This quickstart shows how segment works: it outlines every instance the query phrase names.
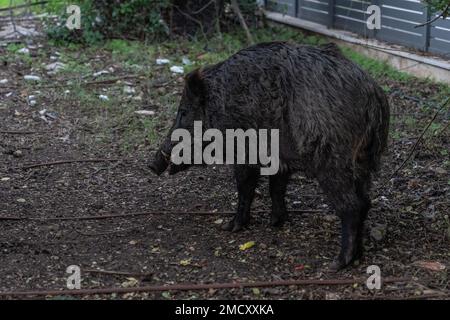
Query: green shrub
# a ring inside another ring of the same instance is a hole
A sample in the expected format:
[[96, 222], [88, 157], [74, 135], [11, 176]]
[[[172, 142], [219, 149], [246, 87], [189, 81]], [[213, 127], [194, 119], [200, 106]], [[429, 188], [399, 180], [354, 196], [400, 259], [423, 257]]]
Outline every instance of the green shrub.
[[[51, 0], [48, 5], [48, 11], [54, 14], [58, 17], [56, 22], [52, 21], [48, 21], [46, 30], [49, 37], [54, 40], [63, 41], [77, 42], [90, 44], [106, 38], [119, 38], [136, 39], [157, 38], [166, 34], [167, 28], [161, 17], [161, 12], [167, 5], [170, 0], [116, 0], [112, 1], [102, 0], [91, 1], [87, 0], [67, 1]], [[67, 6], [73, 4], [79, 5], [81, 10], [81, 30], [69, 30], [65, 25], [69, 15], [66, 11]]]

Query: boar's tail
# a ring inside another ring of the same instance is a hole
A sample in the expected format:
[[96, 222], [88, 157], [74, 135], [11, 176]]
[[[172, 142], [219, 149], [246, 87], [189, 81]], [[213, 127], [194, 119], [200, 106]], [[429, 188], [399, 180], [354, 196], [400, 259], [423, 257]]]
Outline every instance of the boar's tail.
[[375, 86], [373, 95], [369, 97], [366, 110], [367, 114], [366, 131], [358, 142], [353, 150], [353, 161], [356, 166], [362, 169], [368, 169], [373, 172], [377, 172], [380, 167], [380, 162], [382, 154], [386, 151], [387, 147], [390, 113], [388, 100], [382, 89], [376, 85]]

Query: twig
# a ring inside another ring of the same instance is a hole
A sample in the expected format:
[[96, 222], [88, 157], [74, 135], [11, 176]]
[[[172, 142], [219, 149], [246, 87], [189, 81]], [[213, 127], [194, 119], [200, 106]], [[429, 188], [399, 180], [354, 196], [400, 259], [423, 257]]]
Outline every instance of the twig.
[[20, 167], [16, 167], [12, 169], [21, 169], [25, 170], [34, 168], [59, 165], [65, 164], [78, 163], [99, 162], [108, 162], [127, 161], [131, 161], [131, 159], [103, 159], [100, 158], [96, 159], [83, 159], [65, 160], [42, 163], [39, 163], [27, 165]]
[[236, 15], [237, 16], [240, 23], [246, 34], [247, 38], [249, 44], [253, 44], [254, 42], [253, 38], [248, 28], [244, 18], [238, 4], [236, 0], [232, 0], [231, 2], [231, 6]]
[[422, 140], [425, 134], [428, 130], [441, 111], [449, 104], [450, 100], [450, 98], [447, 98], [447, 99], [440, 107], [436, 112], [433, 117], [423, 131], [411, 149], [407, 157], [402, 163], [391, 175], [387, 181], [390, 181], [406, 164], [410, 159], [414, 153], [418, 146]]
[[83, 269], [82, 272], [87, 273], [105, 274], [110, 275], [132, 276], [141, 277], [148, 277], [153, 275], [153, 273], [135, 273], [131, 272], [115, 271], [104, 270], [88, 269]]
[[[139, 216], [152, 215], [184, 214], [209, 215], [219, 214], [226, 215], [231, 215], [235, 213], [234, 211], [217, 211], [215, 212], [207, 211], [152, 211], [150, 212], [140, 212], [124, 214], [115, 214], [92, 216], [64, 217], [42, 218], [22, 217], [4, 216], [0, 216], [0, 221], [21, 221], [25, 220], [36, 221], [68, 221], [95, 220], [99, 220], [119, 218], [126, 218]], [[327, 211], [319, 210], [289, 210], [288, 213], [296, 213], [300, 214], [305, 213], [322, 213]], [[259, 210], [254, 212], [255, 214], [270, 212], [267, 210]]]
[[444, 17], [445, 14], [449, 11], [450, 11], [450, 4], [448, 4], [439, 15], [438, 15], [434, 18], [426, 22], [415, 26], [415, 28], [417, 28], [425, 26], [431, 24], [439, 19], [439, 18]]
[[201, 31], [204, 38], [207, 43], [208, 41], [208, 39], [205, 32], [204, 27], [201, 21], [195, 18], [181, 10], [177, 5], [173, 5], [174, 8], [184, 16], [190, 20], [198, 24], [200, 28], [200, 32]]
[[195, 15], [200, 13], [206, 9], [208, 7], [214, 2], [216, 1], [214, 0], [212, 0], [209, 2], [201, 8], [199, 10], [191, 12], [191, 13]]
[[[120, 80], [133, 79], [139, 78], [143, 76], [141, 75], [125, 75], [127, 76], [123, 76], [109, 79], [94, 81], [82, 82], [78, 84], [84, 86], [89, 85], [98, 85], [109, 84], [114, 83]], [[77, 83], [67, 84], [66, 82], [65, 84], [61, 83], [57, 83], [53, 85], [38, 86], [34, 89], [50, 88], [61, 87], [65, 87], [77, 85]], [[67, 80], [65, 81], [69, 81], [71, 80]]]
[[0, 130], [0, 134], [20, 135], [36, 134], [45, 133], [49, 131], [24, 131], [6, 130]]
[[[43, 296], [66, 295], [91, 295], [100, 294], [123, 293], [155, 292], [162, 291], [185, 291], [200, 290], [246, 288], [264, 287], [297, 286], [315, 285], [322, 286], [337, 286], [359, 284], [365, 284], [367, 279], [326, 279], [322, 280], [318, 279], [267, 281], [260, 281], [245, 283], [234, 282], [228, 283], [193, 284], [178, 284], [168, 285], [146, 286], [130, 288], [120, 288], [116, 287], [106, 288], [82, 289], [74, 290], [49, 290], [9, 292], [0, 292], [0, 297], [4, 297], [9, 296], [13, 297], [24, 296]], [[410, 278], [388, 278], [383, 280], [383, 283], [409, 282]]]

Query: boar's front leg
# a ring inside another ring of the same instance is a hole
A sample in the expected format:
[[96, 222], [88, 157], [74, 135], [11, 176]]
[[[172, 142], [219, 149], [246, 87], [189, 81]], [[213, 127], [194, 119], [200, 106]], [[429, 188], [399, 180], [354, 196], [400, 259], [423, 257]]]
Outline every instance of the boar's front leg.
[[289, 173], [279, 173], [269, 177], [269, 189], [272, 202], [271, 225], [276, 227], [281, 226], [288, 218], [285, 202], [285, 197], [287, 186], [289, 179]]
[[235, 232], [239, 231], [249, 223], [250, 217], [250, 211], [251, 205], [253, 201], [256, 186], [260, 175], [259, 168], [242, 165], [236, 165], [234, 168], [234, 172], [237, 185], [238, 193], [238, 208], [234, 218], [223, 226], [223, 230]]

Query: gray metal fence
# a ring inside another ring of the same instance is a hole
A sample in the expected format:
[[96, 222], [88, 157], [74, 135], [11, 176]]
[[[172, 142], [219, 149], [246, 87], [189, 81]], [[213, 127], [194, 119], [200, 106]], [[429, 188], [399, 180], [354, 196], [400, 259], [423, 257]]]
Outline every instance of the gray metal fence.
[[[450, 55], [450, 18], [438, 20], [431, 25], [415, 28], [416, 25], [423, 23], [433, 18], [424, 4], [419, 0], [266, 0], [265, 3], [268, 10], [282, 13], [291, 16], [318, 23], [333, 28], [351, 31], [368, 38], [374, 38], [395, 44], [399, 44], [425, 51], [446, 55]], [[378, 5], [381, 9], [381, 29], [371, 31], [367, 26], [367, 20], [371, 14], [366, 13], [369, 5]]]

